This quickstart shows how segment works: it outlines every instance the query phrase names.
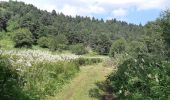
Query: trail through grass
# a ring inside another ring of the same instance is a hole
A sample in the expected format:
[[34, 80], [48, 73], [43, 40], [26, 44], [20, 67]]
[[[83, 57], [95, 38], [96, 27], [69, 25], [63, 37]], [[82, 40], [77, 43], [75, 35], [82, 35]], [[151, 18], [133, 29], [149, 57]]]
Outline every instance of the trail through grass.
[[70, 83], [65, 86], [61, 92], [56, 95], [57, 96], [47, 98], [47, 100], [97, 100], [94, 98], [89, 97], [89, 91], [90, 89], [95, 87], [95, 82], [104, 80], [108, 74], [112, 71], [112, 68], [107, 67], [103, 67], [101, 63], [99, 64], [94, 65], [86, 66], [81, 67], [80, 71], [77, 75]]

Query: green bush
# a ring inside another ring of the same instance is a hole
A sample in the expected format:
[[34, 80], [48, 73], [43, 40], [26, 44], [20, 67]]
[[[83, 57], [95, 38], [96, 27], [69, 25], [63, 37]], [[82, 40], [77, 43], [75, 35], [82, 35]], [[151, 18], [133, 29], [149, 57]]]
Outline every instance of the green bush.
[[82, 66], [94, 64], [102, 62], [103, 61], [99, 58], [80, 58], [76, 60], [79, 65], [81, 66], [84, 65]]
[[116, 55], [114, 54], [119, 54], [123, 53], [126, 49], [126, 40], [122, 38], [120, 39], [119, 39], [114, 42], [113, 43], [110, 49], [109, 55], [110, 57], [114, 57]]
[[26, 95], [26, 91], [25, 93], [22, 88], [23, 88], [23, 84], [24, 82], [22, 78], [18, 73], [16, 69], [13, 69], [13, 68], [8, 58], [4, 56], [1, 56], [0, 54], [0, 100], [27, 100], [30, 98]]
[[86, 50], [84, 45], [82, 44], [78, 44], [70, 46], [70, 50], [73, 51], [71, 52], [77, 54], [75, 55], [80, 55], [88, 53], [87, 52], [87, 50]]
[[110, 38], [105, 34], [107, 33], [102, 33], [100, 34], [92, 34], [88, 37], [90, 38], [89, 41], [90, 46], [93, 50], [99, 54], [104, 55], [108, 55], [109, 53], [110, 48], [111, 46], [111, 42]]
[[39, 41], [37, 41], [39, 46], [43, 48], [48, 48], [49, 46], [49, 41], [50, 41], [48, 37], [42, 37], [37, 40]]
[[[125, 60], [122, 64], [117, 67], [118, 68], [116, 72], [112, 72], [108, 77], [106, 81], [98, 83], [97, 85], [98, 87], [93, 89], [97, 89], [94, 91], [90, 91], [90, 94], [94, 97], [99, 96], [96, 98], [100, 98], [104, 95], [108, 93], [114, 97], [115, 98], [122, 100], [156, 100], [154, 99], [161, 100], [169, 100], [170, 98], [170, 73], [169, 75], [170, 69], [170, 64], [168, 63], [164, 64], [161, 62], [156, 58], [150, 55], [143, 54], [139, 54], [137, 58], [132, 58]], [[95, 95], [95, 96], [93, 95], [94, 93]]]
[[140, 55], [139, 58], [134, 59], [129, 59], [127, 60], [122, 64], [118, 67], [118, 71], [116, 73], [112, 73], [108, 78], [108, 80], [112, 83], [111, 88], [113, 88], [113, 92], [119, 97], [117, 98], [126, 98], [133, 99], [131, 98], [149, 99], [149, 98], [156, 99], [164, 99], [162, 98], [170, 99], [170, 94], [169, 96], [170, 90], [170, 80], [169, 82], [170, 76], [169, 77], [168, 72], [167, 67], [163, 67], [165, 66], [155, 58], [152, 58], [152, 56], [146, 55]]
[[57, 37], [51, 37], [49, 43], [49, 49], [53, 51], [57, 51], [55, 50], [61, 51], [67, 49], [68, 40], [67, 39], [65, 35], [60, 34], [60, 35], [55, 36]]
[[25, 47], [29, 48], [32, 47], [33, 41], [32, 37], [32, 33], [27, 29], [17, 29], [19, 30], [15, 31], [13, 38], [13, 40], [15, 43], [15, 47]]

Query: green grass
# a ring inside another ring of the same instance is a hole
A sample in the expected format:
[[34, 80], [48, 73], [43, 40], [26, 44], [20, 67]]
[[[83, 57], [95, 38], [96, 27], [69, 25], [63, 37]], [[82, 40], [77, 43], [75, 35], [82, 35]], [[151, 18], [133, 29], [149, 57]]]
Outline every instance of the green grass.
[[2, 39], [1, 38], [0, 43], [1, 48], [6, 49], [13, 49], [14, 44], [13, 41], [12, 41], [9, 39]]
[[112, 68], [104, 67], [103, 67], [101, 63], [100, 64], [84, 66], [80, 68], [80, 72], [77, 75], [69, 84], [65, 85], [65, 86], [62, 91], [55, 96], [53, 97], [48, 97], [47, 100], [96, 100], [95, 98], [91, 98], [89, 95], [89, 90], [95, 87], [95, 83], [99, 81], [105, 80], [106, 76], [112, 71]]
[[[25, 61], [19, 63], [10, 63], [10, 60], [14, 62], [19, 60], [21, 58], [18, 56], [12, 56], [14, 57], [13, 59], [9, 59], [10, 55], [0, 55], [0, 70], [2, 78], [0, 78], [0, 82], [3, 82], [3, 85], [1, 86], [0, 91], [2, 90], [4, 92], [3, 95], [0, 95], [0, 98], [4, 100], [8, 100], [8, 98], [12, 98], [15, 100], [41, 100], [47, 96], [52, 96], [60, 92], [63, 88], [64, 84], [69, 83], [75, 76], [80, 70], [80, 67], [84, 65], [90, 65], [98, 63], [102, 61], [101, 59], [95, 58], [92, 59], [82, 58], [72, 60], [58, 61], [52, 62], [48, 61], [38, 62], [30, 62], [28, 61], [30, 60], [25, 60], [30, 63], [25, 65]], [[4, 87], [6, 84], [12, 86], [9, 84], [13, 84], [13, 80], [12, 82], [13, 79], [16, 84], [13, 85], [14, 89], [9, 87], [9, 86]], [[11, 92], [10, 89], [13, 89]], [[7, 81], [5, 80], [9, 80], [10, 81]], [[8, 97], [6, 95], [7, 93]]]

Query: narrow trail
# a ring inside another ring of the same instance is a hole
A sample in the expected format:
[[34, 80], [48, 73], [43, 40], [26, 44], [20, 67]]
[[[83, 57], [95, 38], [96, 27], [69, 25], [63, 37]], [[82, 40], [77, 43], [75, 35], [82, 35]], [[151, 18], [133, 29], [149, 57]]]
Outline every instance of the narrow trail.
[[99, 64], [87, 66], [84, 66], [80, 68], [80, 71], [76, 76], [69, 84], [65, 85], [65, 86], [62, 91], [55, 96], [54, 97], [50, 97], [46, 100], [97, 100], [94, 98], [89, 97], [89, 91], [90, 89], [95, 87], [95, 83], [99, 81], [105, 80], [107, 75], [112, 71], [112, 68], [104, 67], [103, 67], [101, 63]]

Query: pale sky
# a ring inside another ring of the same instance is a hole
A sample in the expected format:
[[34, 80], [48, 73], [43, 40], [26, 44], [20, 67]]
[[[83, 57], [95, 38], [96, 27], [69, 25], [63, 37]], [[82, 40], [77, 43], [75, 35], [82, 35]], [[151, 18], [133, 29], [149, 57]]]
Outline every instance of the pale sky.
[[[144, 24], [148, 21], [151, 21], [156, 19], [160, 14], [160, 12], [166, 9], [170, 8], [170, 0], [16, 0], [18, 1], [22, 1], [28, 4], [32, 4], [39, 8], [43, 10], [46, 10], [50, 12], [54, 9], [57, 11], [55, 12], [61, 12], [65, 14], [66, 15], [77, 16], [75, 15], [87, 16], [92, 17], [93, 16], [96, 18], [102, 18], [106, 20], [107, 19], [118, 18], [116, 19], [126, 21], [128, 22], [137, 24], [141, 23]], [[7, 0], [0, 0], [1, 1], [9, 1]]]

